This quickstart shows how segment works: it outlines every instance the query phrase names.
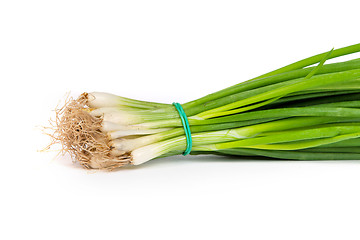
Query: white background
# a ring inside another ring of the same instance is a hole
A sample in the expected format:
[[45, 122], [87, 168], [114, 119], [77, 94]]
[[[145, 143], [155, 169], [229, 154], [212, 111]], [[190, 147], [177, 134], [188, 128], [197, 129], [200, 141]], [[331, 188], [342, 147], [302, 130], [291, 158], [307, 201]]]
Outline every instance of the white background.
[[69, 91], [73, 97], [85, 91], [105, 91], [127, 97], [170, 103], [174, 101], [185, 102], [267, 72], [305, 57], [359, 42], [359, 1], [277, 1], [135, 1], [26, 1], [0, 1], [0, 56], [2, 149], [0, 177], [1, 194], [0, 201], [1, 239], [359, 239], [360, 207], [360, 162], [354, 161], [333, 162], [257, 161], [250, 160], [236, 161], [213, 156], [193, 157], [174, 157], [152, 161], [142, 166], [113, 172], [86, 171], [65, 157], [56, 158], [56, 152], [37, 152], [49, 143], [49, 138], [41, 133], [39, 126], [47, 125], [56, 105]]

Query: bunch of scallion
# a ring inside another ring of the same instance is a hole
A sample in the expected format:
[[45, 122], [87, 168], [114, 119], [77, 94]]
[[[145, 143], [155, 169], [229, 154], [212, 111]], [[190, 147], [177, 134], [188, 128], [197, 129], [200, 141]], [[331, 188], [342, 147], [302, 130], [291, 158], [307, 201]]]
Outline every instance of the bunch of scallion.
[[[360, 160], [360, 58], [326, 65], [326, 60], [360, 51], [360, 43], [313, 56], [247, 81], [235, 85], [182, 105], [190, 126], [192, 143], [191, 154], [212, 154], [229, 155], [250, 158], [255, 156], [273, 159], [314, 160]], [[183, 153], [189, 143], [184, 131], [184, 127], [177, 110], [172, 104], [149, 102], [126, 98], [106, 93], [94, 92], [83, 94], [76, 99], [69, 99], [65, 105], [56, 111], [55, 129], [53, 140], [62, 144], [62, 149], [87, 168], [106, 169], [113, 169], [128, 165], [138, 165], [153, 159]]]

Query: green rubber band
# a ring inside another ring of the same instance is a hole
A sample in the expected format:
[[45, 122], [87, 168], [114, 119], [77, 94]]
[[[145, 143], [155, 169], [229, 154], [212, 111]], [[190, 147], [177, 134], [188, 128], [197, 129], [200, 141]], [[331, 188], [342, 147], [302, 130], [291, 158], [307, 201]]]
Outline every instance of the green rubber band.
[[186, 144], [187, 142], [186, 148], [183, 154], [184, 156], [190, 153], [192, 148], [192, 140], [190, 128], [189, 124], [188, 119], [182, 107], [179, 103], [174, 102], [173, 104], [177, 110], [179, 114], [184, 130], [186, 138]]

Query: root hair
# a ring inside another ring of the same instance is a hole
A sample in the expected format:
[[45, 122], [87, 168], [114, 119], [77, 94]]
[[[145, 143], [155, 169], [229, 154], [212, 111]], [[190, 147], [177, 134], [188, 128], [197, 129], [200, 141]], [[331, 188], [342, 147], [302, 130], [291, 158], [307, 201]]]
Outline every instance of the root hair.
[[54, 131], [51, 135], [53, 140], [51, 144], [60, 143], [62, 146], [62, 153], [69, 153], [73, 160], [79, 162], [83, 167], [91, 169], [102, 169], [111, 170], [131, 164], [131, 159], [130, 154], [126, 153], [119, 156], [115, 156], [111, 154], [111, 148], [109, 145], [109, 139], [105, 133], [101, 131], [102, 118], [96, 117], [89, 114], [90, 108], [86, 105], [88, 94], [84, 93], [77, 98], [78, 99], [68, 98], [66, 101], [64, 106], [55, 110], [56, 119], [53, 122], [54, 127]]

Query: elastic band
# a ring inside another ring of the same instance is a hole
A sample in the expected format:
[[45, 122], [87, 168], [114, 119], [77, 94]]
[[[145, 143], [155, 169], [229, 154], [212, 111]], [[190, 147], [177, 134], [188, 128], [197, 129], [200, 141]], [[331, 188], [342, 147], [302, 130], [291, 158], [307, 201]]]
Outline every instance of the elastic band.
[[183, 154], [184, 156], [190, 153], [192, 148], [192, 140], [190, 128], [189, 124], [188, 119], [182, 107], [179, 103], [174, 102], [173, 104], [177, 110], [179, 114], [183, 127], [185, 132], [187, 144], [186, 148]]

